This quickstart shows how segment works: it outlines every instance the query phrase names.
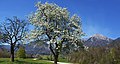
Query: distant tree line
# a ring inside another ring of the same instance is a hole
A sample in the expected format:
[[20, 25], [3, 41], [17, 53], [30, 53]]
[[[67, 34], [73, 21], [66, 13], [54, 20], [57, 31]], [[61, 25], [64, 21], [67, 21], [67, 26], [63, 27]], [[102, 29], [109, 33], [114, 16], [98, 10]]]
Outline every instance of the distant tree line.
[[107, 45], [109, 46], [97, 47], [91, 47], [86, 50], [84, 49], [76, 52], [72, 52], [74, 53], [68, 55], [67, 59], [69, 59], [67, 60], [74, 63], [85, 64], [120, 64], [120, 43], [119, 45], [120, 42], [117, 42], [117, 43], [113, 41], [112, 44]]

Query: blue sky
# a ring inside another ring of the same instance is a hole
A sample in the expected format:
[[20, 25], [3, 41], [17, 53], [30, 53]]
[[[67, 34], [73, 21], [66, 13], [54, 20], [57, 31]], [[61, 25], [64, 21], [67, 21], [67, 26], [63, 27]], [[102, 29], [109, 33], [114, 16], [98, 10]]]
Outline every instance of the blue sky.
[[88, 37], [94, 34], [99, 33], [111, 38], [115, 38], [120, 37], [120, 29], [119, 31], [120, 25], [120, 0], [0, 0], [0, 21], [2, 22], [7, 17], [17, 16], [22, 19], [26, 19], [27, 17], [30, 13], [35, 11], [36, 10], [35, 5], [38, 1], [41, 1], [42, 3], [47, 2], [51, 3], [55, 3], [60, 6], [63, 7], [67, 7], [70, 12], [70, 14], [76, 14], [80, 16], [81, 17], [83, 30], [86, 34], [87, 36], [85, 37]]

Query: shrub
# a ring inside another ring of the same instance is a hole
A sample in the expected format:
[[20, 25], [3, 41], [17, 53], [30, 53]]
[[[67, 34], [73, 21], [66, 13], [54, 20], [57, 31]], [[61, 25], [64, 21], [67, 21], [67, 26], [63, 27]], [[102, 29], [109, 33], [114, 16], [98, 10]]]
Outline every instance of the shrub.
[[40, 54], [38, 57], [38, 60], [43, 60], [43, 58]]
[[108, 48], [110, 49], [102, 48], [90, 48], [86, 51], [87, 50], [76, 52], [73, 53], [68, 56], [68, 60], [74, 63], [85, 64], [119, 64], [120, 62], [120, 53], [118, 52], [120, 52], [119, 48]]
[[7, 49], [1, 48], [0, 51], [0, 58], [9, 58], [10, 57], [10, 53]]
[[17, 52], [17, 58], [26, 58], [26, 54], [25, 49], [24, 47], [20, 47], [18, 51]]

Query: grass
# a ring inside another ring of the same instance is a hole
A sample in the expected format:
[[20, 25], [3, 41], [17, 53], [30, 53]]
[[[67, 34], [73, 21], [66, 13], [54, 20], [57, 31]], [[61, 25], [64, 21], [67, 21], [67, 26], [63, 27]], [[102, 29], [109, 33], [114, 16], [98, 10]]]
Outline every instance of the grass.
[[67, 59], [63, 58], [60, 57], [59, 60], [59, 62], [63, 62], [68, 63]]
[[28, 58], [30, 59], [15, 59], [15, 62], [11, 62], [10, 59], [11, 58], [0, 58], [0, 64], [54, 64], [49, 62], [48, 62], [45, 60], [35, 60]]
[[[41, 55], [42, 59], [37, 60], [33, 60], [34, 58], [21, 59], [15, 58], [15, 62], [11, 62], [10, 59], [11, 58], [0, 58], [0, 64], [54, 64], [47, 61], [50, 61], [50, 55]], [[66, 62], [64, 63], [68, 62], [64, 57], [63, 59], [60, 55], [59, 60], [59, 62]], [[54, 59], [54, 58], [53, 57], [53, 59]]]
[[[45, 60], [49, 60], [50, 62], [51, 56], [49, 55], [41, 55], [42, 59]], [[58, 62], [68, 62], [67, 59], [63, 58], [64, 57], [59, 56], [58, 60], [60, 61]], [[52, 61], [54, 58], [55, 57], [52, 57]]]
[[[68, 62], [66, 58], [61, 56], [58, 57], [59, 62]], [[44, 59], [42, 60], [50, 60], [51, 56], [49, 55], [42, 55], [40, 56]], [[54, 59], [53, 55], [52, 57], [52, 61]]]

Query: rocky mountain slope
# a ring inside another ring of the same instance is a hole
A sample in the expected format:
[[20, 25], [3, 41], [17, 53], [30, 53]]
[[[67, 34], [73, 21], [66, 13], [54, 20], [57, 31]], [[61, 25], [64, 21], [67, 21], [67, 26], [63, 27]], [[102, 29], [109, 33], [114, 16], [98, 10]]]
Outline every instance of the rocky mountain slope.
[[106, 46], [106, 45], [111, 43], [113, 40], [112, 39], [107, 37], [100, 34], [94, 34], [94, 35], [89, 38], [89, 39], [85, 41], [84, 45], [89, 47], [98, 46]]
[[113, 40], [111, 44], [108, 45], [111, 47], [120, 47], [120, 37], [118, 38], [114, 40]]

